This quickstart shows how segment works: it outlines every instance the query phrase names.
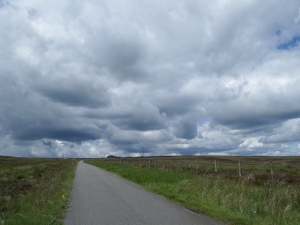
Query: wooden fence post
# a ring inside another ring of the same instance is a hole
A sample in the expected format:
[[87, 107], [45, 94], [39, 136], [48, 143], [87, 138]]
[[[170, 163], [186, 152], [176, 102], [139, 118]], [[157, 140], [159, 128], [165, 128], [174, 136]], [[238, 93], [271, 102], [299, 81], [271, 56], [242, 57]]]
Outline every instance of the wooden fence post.
[[174, 158], [172, 161], [172, 169], [174, 169]]
[[165, 168], [165, 164], [163, 159], [163, 170]]
[[214, 163], [215, 165], [215, 172], [218, 172], [217, 165], [217, 161], [216, 159]]
[[243, 176], [242, 175], [241, 168], [241, 164], [239, 160], [238, 165], [239, 173], [239, 177]]
[[198, 171], [199, 170], [198, 163], [198, 159], [196, 159], [196, 170]]
[[155, 158], [155, 169], [157, 166], [157, 160]]
[[272, 160], [270, 160], [270, 169], [272, 180], [274, 175], [273, 167]]

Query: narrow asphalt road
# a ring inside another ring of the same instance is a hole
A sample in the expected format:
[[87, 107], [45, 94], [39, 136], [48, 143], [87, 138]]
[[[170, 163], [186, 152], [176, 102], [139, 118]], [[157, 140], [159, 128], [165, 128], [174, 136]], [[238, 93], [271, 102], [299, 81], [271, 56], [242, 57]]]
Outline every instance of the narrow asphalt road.
[[213, 220], [205, 216], [193, 212], [184, 208], [177, 204], [170, 201], [159, 195], [152, 193], [133, 183], [96, 167], [86, 164], [83, 162], [79, 162], [77, 169], [71, 194], [71, 199], [66, 217], [64, 221], [64, 225], [190, 225], [194, 224], [201, 225], [222, 225], [222, 223]]

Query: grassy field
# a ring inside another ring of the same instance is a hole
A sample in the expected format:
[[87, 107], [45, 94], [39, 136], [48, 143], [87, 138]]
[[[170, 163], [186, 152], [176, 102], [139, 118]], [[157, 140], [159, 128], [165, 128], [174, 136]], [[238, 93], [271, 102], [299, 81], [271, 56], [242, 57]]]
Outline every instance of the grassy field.
[[67, 208], [70, 190], [71, 190], [77, 164], [77, 160], [63, 159], [34, 159], [26, 158], [0, 157], [0, 224], [3, 225], [34, 225], [61, 224]]
[[[177, 202], [194, 211], [203, 213], [223, 221], [229, 224], [240, 225], [251, 225], [255, 224], [262, 225], [283, 225], [300, 224], [300, 205], [299, 158], [291, 157], [279, 157], [275, 158], [263, 157], [213, 157], [209, 159], [198, 157], [179, 157], [166, 158], [159, 157], [155, 158], [135, 158], [84, 160], [86, 162], [118, 174], [123, 177], [142, 185], [146, 188]], [[244, 170], [241, 177], [238, 173], [238, 163], [240, 161]], [[215, 172], [214, 163], [216, 159], [218, 163], [218, 172]], [[271, 174], [270, 159], [272, 161], [273, 177]], [[198, 159], [198, 170], [195, 159]]]
[[[214, 176], [221, 175], [224, 177], [231, 178], [248, 177], [253, 183], [264, 183], [266, 179], [270, 179], [292, 183], [300, 183], [300, 157], [295, 157], [291, 156], [287, 157], [253, 157], [231, 156], [196, 156], [184, 156], [176, 157], [152, 157], [130, 158], [123, 158], [101, 159], [102, 161], [123, 163], [137, 165], [135, 166], [142, 167], [161, 168], [177, 170], [187, 170], [194, 173]], [[240, 166], [240, 172], [239, 169], [239, 164]]]

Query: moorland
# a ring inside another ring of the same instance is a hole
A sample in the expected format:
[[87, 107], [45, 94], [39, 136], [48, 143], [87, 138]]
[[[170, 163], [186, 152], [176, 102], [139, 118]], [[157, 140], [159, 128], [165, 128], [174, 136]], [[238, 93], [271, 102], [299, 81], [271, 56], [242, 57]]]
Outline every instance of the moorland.
[[[182, 205], [195, 212], [201, 213], [233, 225], [267, 224], [271, 225], [294, 224], [300, 224], [300, 157], [289, 156], [285, 157], [277, 157], [257, 156], [253, 157], [231, 156], [184, 156], [168, 157], [133, 157], [90, 159], [83, 159], [87, 163], [103, 168], [141, 185], [146, 188]], [[71, 189], [78, 161], [81, 159], [22, 158], [0, 156], [0, 224], [31, 224], [62, 224], [67, 208]]]
[[0, 225], [22, 225], [26, 224], [30, 225], [53, 224], [61, 224], [66, 212], [70, 190], [71, 190], [77, 164], [77, 160], [67, 159], [28, 158], [10, 157], [0, 156]]

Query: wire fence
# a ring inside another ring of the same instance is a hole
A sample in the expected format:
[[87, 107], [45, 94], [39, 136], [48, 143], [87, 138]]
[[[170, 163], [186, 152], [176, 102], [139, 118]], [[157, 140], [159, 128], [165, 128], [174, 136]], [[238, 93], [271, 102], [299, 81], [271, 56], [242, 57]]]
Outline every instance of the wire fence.
[[184, 170], [188, 170], [195, 173], [201, 174], [217, 174], [235, 177], [255, 176], [255, 178], [266, 179], [271, 178], [281, 180], [288, 180], [300, 182], [300, 157], [248, 157], [207, 157], [158, 157], [114, 158], [106, 158], [100, 160], [107, 162], [111, 162], [123, 164], [132, 164], [141, 167], [145, 167], [161, 169]]

